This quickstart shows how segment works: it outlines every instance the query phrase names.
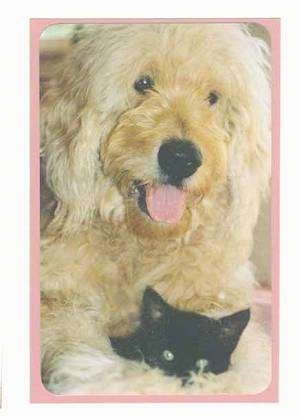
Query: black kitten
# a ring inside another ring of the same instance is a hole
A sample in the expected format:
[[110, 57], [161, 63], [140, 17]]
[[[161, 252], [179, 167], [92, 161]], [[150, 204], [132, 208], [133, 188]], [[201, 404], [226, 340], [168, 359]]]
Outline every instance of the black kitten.
[[179, 310], [169, 305], [152, 288], [147, 288], [144, 293], [141, 310], [141, 324], [133, 334], [125, 337], [110, 337], [111, 343], [115, 352], [128, 359], [145, 362], [152, 367], [159, 367], [167, 374], [186, 378], [191, 371], [199, 372], [210, 372], [218, 374], [226, 371], [230, 364], [230, 358], [250, 317], [250, 309], [244, 310], [217, 320], [203, 315]]

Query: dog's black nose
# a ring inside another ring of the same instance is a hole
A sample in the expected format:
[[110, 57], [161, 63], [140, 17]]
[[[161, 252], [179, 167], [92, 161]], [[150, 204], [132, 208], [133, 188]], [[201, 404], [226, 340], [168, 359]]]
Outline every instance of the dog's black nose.
[[158, 154], [158, 162], [162, 173], [168, 177], [168, 183], [175, 185], [180, 185], [183, 179], [189, 177], [196, 172], [196, 171], [200, 166], [202, 162], [202, 156], [200, 151], [194, 144], [194, 143], [186, 139], [172, 138], [165, 141], [160, 147]]

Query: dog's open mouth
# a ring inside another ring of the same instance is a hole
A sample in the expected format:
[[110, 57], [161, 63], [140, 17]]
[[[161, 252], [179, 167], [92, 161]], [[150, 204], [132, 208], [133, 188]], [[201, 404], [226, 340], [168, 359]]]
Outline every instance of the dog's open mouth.
[[157, 184], [153, 185], [147, 184], [143, 184], [140, 182], [135, 182], [135, 187], [137, 198], [137, 203], [141, 211], [149, 216], [153, 221], [171, 224], [176, 224], [182, 217], [185, 209], [186, 193], [183, 189], [169, 184]]

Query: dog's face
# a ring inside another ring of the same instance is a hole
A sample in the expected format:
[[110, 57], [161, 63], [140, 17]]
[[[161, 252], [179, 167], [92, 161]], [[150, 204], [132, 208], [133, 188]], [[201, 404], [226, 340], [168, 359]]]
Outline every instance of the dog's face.
[[[145, 56], [138, 57], [138, 46], [135, 47], [135, 60], [143, 65], [128, 64], [132, 69], [129, 77], [126, 73], [122, 83], [118, 83], [126, 91], [128, 106], [118, 118], [116, 124], [101, 146], [101, 157], [105, 175], [111, 178], [123, 197], [126, 211], [126, 220], [134, 231], [149, 236], [173, 236], [183, 233], [189, 226], [191, 209], [197, 205], [221, 183], [225, 181], [227, 173], [227, 144], [230, 139], [227, 127], [226, 108], [228, 104], [224, 85], [227, 81], [223, 78], [223, 85], [213, 70], [214, 63], [206, 60], [200, 49], [196, 54], [192, 52], [193, 39], [187, 36], [178, 47], [172, 48], [172, 37], [160, 47], [153, 44], [147, 55], [143, 49], [139, 52]], [[147, 38], [145, 43], [151, 44]]]
[[245, 186], [245, 179], [251, 183], [251, 199], [258, 201], [257, 194], [267, 186], [266, 166], [269, 114], [269, 88], [266, 75], [265, 45], [250, 35], [242, 25], [196, 24], [161, 24], [137, 25], [101, 25], [93, 29], [91, 34], [74, 46], [63, 72], [59, 74], [56, 87], [46, 97], [43, 114], [43, 153], [47, 161], [47, 177], [59, 201], [54, 227], [61, 227], [70, 233], [92, 223], [99, 211], [101, 219], [124, 221], [131, 230], [138, 235], [156, 239], [183, 235], [201, 222], [207, 224], [206, 207], [220, 208], [219, 198], [225, 200], [237, 198], [237, 205], [250, 198]]

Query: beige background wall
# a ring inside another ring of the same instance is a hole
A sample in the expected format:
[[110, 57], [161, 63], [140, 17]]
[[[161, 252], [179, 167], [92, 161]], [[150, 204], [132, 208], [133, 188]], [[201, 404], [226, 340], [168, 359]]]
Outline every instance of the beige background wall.
[[252, 256], [252, 260], [255, 266], [256, 272], [256, 277], [259, 283], [265, 286], [270, 286], [270, 262], [271, 256], [270, 245], [271, 241], [270, 218], [270, 199], [269, 199], [263, 203], [260, 212], [259, 218], [255, 229], [254, 238], [254, 244]]

